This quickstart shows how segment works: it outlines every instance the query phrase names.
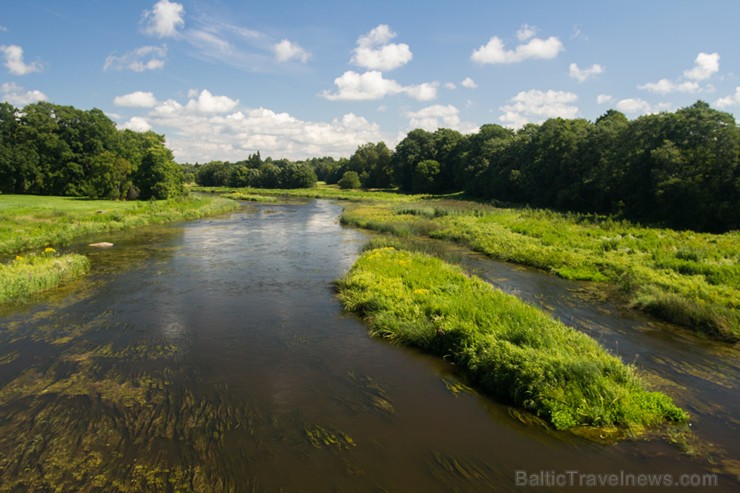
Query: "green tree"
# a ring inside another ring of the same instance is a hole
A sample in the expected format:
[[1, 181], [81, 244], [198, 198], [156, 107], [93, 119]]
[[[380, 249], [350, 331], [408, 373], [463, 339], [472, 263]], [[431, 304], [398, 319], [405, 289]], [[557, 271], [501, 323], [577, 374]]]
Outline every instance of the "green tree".
[[361, 187], [361, 182], [358, 174], [354, 171], [346, 171], [338, 182], [339, 187], [342, 189], [357, 189]]
[[140, 198], [145, 200], [150, 199], [167, 199], [183, 195], [184, 191], [182, 175], [182, 170], [173, 160], [171, 151], [163, 147], [150, 147], [145, 153], [135, 177], [135, 183], [140, 192]]

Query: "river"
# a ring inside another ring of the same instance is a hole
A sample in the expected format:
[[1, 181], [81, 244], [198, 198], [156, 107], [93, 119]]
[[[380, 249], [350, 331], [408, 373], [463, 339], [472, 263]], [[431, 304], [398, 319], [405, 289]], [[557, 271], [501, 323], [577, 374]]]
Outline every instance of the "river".
[[[625, 441], [610, 445], [547, 429], [521, 413], [469, 389], [445, 361], [369, 337], [361, 319], [342, 312], [331, 283], [348, 270], [369, 238], [365, 233], [338, 225], [341, 206], [325, 200], [243, 206], [238, 212], [183, 224], [149, 228], [87, 239], [71, 249], [90, 255], [93, 274], [24, 305], [0, 310], [0, 491], [60, 489], [67, 491], [390, 491], [521, 491], [526, 478], [533, 491], [578, 490], [601, 481], [639, 481], [641, 473], [699, 482], [715, 472], [719, 485], [710, 491], [738, 491], [738, 366], [733, 350], [590, 297], [589, 285], [560, 280], [535, 271], [501, 264], [460, 250], [460, 263], [494, 284], [540, 306], [591, 335], [628, 362], [635, 362], [648, 379], [692, 413], [695, 436], [688, 442], [699, 453], [692, 457], [662, 439]], [[93, 241], [112, 241], [116, 246], [102, 250], [84, 246]], [[589, 491], [616, 491], [613, 487], [589, 487]]]

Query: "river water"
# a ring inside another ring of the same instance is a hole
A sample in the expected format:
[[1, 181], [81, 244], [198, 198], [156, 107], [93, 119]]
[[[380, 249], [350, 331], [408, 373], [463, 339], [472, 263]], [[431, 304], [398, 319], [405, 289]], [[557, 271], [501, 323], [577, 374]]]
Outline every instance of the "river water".
[[[636, 481], [639, 474], [670, 474], [674, 480], [705, 481], [714, 472], [719, 486], [688, 488], [692, 491], [737, 491], [739, 417], [737, 352], [594, 299], [588, 284], [567, 282], [533, 271], [498, 263], [463, 251], [457, 253], [466, 268], [592, 335], [627, 362], [635, 362], [648, 379], [693, 414], [692, 456], [661, 439], [599, 443], [543, 427], [517, 411], [474, 392], [445, 361], [371, 338], [360, 320], [341, 311], [331, 283], [350, 269], [368, 235], [339, 225], [340, 206], [324, 200], [280, 204], [246, 205], [235, 213], [185, 224], [148, 228], [85, 240], [114, 242], [113, 249], [98, 250], [79, 244], [75, 249], [91, 256], [93, 275], [18, 307], [0, 309], [0, 491], [292, 491], [300, 492], [351, 491], [521, 491], [526, 476], [533, 491], [580, 490], [601, 480]], [[593, 490], [615, 491], [614, 487], [589, 487]]]

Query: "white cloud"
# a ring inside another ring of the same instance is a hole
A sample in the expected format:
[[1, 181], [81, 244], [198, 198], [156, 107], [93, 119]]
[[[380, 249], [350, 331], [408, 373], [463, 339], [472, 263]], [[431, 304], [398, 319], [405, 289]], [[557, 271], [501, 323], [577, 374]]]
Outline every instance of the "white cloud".
[[8, 68], [9, 72], [14, 75], [25, 75], [30, 73], [43, 71], [43, 65], [41, 62], [35, 61], [29, 64], [26, 64], [23, 59], [23, 48], [17, 45], [2, 45], [0, 48], [4, 55], [5, 61], [4, 65]]
[[600, 104], [605, 104], [610, 102], [614, 99], [612, 95], [611, 95], [599, 94], [601, 95], [597, 95], [597, 104], [602, 105]]
[[200, 93], [197, 98], [191, 98], [186, 105], [186, 109], [192, 111], [200, 113], [224, 113], [233, 110], [240, 102], [225, 96], [215, 96], [209, 91], [204, 89]]
[[165, 64], [165, 58], [167, 54], [167, 46], [160, 47], [156, 46], [144, 46], [119, 56], [112, 54], [107, 57], [103, 67], [104, 71], [115, 70], [113, 71], [128, 70], [136, 72], [142, 72], [148, 70], [153, 70], [162, 69]]
[[299, 45], [288, 40], [284, 39], [272, 47], [274, 51], [278, 62], [287, 62], [294, 59], [304, 63], [308, 61], [310, 57], [310, 53], [309, 53]]
[[159, 0], [154, 6], [151, 11], [145, 11], [143, 15], [144, 33], [162, 38], [167, 37], [176, 37], [178, 33], [177, 29], [185, 24], [183, 17], [184, 13], [184, 8], [182, 4], [165, 0]]
[[397, 35], [387, 25], [381, 24], [376, 27], [366, 34], [358, 38], [358, 45], [353, 52], [351, 63], [370, 70], [389, 71], [407, 64], [414, 57], [408, 45], [403, 43], [399, 44], [388, 42]]
[[712, 92], [714, 89], [712, 85], [708, 85], [701, 87], [698, 81], [703, 81], [709, 78], [715, 73], [719, 71], [719, 53], [713, 53], [709, 54], [701, 52], [697, 56], [694, 62], [694, 67], [683, 72], [683, 78], [690, 79], [681, 81], [681, 76], [675, 80], [670, 80], [666, 78], [661, 79], [656, 82], [650, 82], [637, 86], [640, 89], [659, 94], [680, 93], [694, 93], [702, 91]]
[[460, 131], [464, 133], [468, 133], [476, 131], [479, 128], [473, 124], [462, 122], [459, 115], [459, 111], [454, 105], [438, 105], [440, 104], [426, 107], [416, 112], [409, 111], [404, 113], [409, 119], [409, 127], [413, 129], [420, 128], [429, 131], [433, 131], [439, 128], [448, 128]]
[[413, 85], [402, 88], [404, 92], [411, 97], [419, 101], [428, 101], [436, 99], [437, 95], [437, 88], [439, 84], [436, 81], [431, 83], [423, 83], [419, 85]]
[[449, 90], [455, 90], [457, 85], [451, 82], [446, 82], [448, 83], [445, 83], [444, 87]]
[[720, 57], [717, 52], [709, 54], [701, 52], [696, 57], [693, 68], [685, 71], [683, 74], [686, 78], [693, 80], [704, 80], [710, 78], [715, 73], [719, 71], [719, 61]]
[[535, 36], [537, 32], [537, 28], [530, 26], [524, 23], [517, 32], [517, 39], [522, 42], [527, 40]]
[[671, 81], [667, 79], [661, 79], [656, 82], [643, 84], [638, 86], [638, 89], [660, 94], [666, 94], [678, 92], [685, 93], [691, 93], [698, 92], [700, 88], [698, 83], [690, 81], [680, 82], [679, 83]]
[[126, 107], [140, 107], [142, 108], [153, 107], [157, 105], [157, 101], [153, 93], [140, 91], [135, 91], [135, 92], [120, 96], [114, 97], [114, 105]]
[[418, 85], [403, 86], [394, 80], [384, 78], [382, 73], [378, 71], [371, 71], [360, 74], [353, 71], [348, 71], [333, 81], [339, 90], [335, 94], [324, 90], [321, 95], [328, 100], [347, 100], [356, 101], [381, 99], [387, 95], [392, 95], [404, 93], [413, 98], [422, 101], [436, 99], [437, 82], [425, 83]]
[[478, 87], [477, 83], [471, 78], [467, 76], [461, 83], [462, 86], [466, 88], [473, 89], [474, 89]]
[[495, 36], [490, 38], [487, 44], [480, 47], [471, 54], [471, 61], [482, 64], [499, 64], [518, 63], [530, 58], [535, 59], [550, 59], [556, 57], [563, 50], [563, 46], [559, 39], [555, 37], [550, 37], [546, 39], [534, 38], [525, 44], [521, 44], [512, 50], [506, 50], [503, 41], [498, 37]]
[[627, 99], [622, 99], [616, 103], [616, 109], [627, 114], [651, 114], [670, 109], [670, 103], [660, 103], [656, 105], [653, 105], [646, 101], [638, 98], [629, 98]]
[[578, 80], [579, 83], [585, 82], [589, 78], [600, 74], [604, 72], [604, 67], [599, 64], [593, 64], [591, 67], [580, 69], [576, 63], [571, 63], [569, 67], [569, 76]]
[[152, 128], [151, 126], [145, 118], [135, 116], [131, 118], [121, 126], [121, 128], [130, 130], [138, 132], [145, 132], [151, 130]]
[[162, 101], [145, 116], [137, 120], [132, 119], [126, 124], [150, 124], [158, 129], [167, 129], [168, 143], [179, 162], [204, 162], [215, 159], [237, 161], [258, 150], [265, 156], [279, 158], [300, 159], [319, 155], [348, 156], [361, 144], [383, 140], [393, 146], [387, 135], [382, 134], [377, 124], [368, 122], [365, 118], [349, 113], [328, 122], [313, 122], [300, 120], [286, 113], [278, 113], [266, 108], [246, 109], [235, 108], [229, 114], [211, 114], [195, 111], [191, 100], [184, 104], [174, 100]]
[[16, 107], [21, 107], [41, 101], [45, 101], [49, 98], [42, 92], [37, 90], [31, 90], [27, 91], [23, 88], [14, 83], [3, 83], [0, 87], [0, 96], [2, 100]]
[[352, 71], [346, 71], [344, 74], [334, 80], [334, 82], [338, 89], [337, 93], [332, 94], [327, 91], [322, 92], [322, 96], [329, 100], [351, 100], [355, 101], [364, 100], [372, 100], [381, 99], [387, 95], [397, 94], [403, 92], [403, 87], [394, 80], [384, 79], [382, 73], [377, 71], [370, 71], [362, 74]]
[[498, 119], [508, 127], [518, 128], [527, 123], [533, 122], [538, 123], [552, 117], [575, 118], [578, 112], [578, 107], [573, 104], [579, 99], [576, 94], [568, 92], [548, 90], [548, 91], [531, 90], [520, 92], [510, 100], [508, 104], [499, 108], [503, 113]]
[[719, 108], [725, 108], [733, 106], [740, 106], [740, 85], [735, 90], [735, 94], [718, 99], [714, 104]]

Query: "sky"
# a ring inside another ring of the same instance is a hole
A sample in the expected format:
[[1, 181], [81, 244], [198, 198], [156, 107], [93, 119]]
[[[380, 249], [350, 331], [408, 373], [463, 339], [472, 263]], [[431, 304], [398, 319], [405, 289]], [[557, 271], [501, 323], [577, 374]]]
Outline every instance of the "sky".
[[596, 119], [610, 109], [618, 109], [631, 119], [645, 114], [676, 110], [702, 100], [720, 110], [740, 115], [740, 0], [542, 0], [538, 1], [398, 0], [246, 1], [228, 0], [3, 0], [0, 15], [0, 99], [19, 108], [38, 101], [104, 111], [120, 128], [163, 133], [178, 162], [239, 161], [260, 150], [261, 156], [297, 160], [319, 156], [348, 157], [362, 144], [382, 141], [392, 148], [412, 129], [452, 128], [470, 134], [489, 122], [515, 128], [555, 117]]

